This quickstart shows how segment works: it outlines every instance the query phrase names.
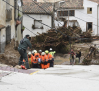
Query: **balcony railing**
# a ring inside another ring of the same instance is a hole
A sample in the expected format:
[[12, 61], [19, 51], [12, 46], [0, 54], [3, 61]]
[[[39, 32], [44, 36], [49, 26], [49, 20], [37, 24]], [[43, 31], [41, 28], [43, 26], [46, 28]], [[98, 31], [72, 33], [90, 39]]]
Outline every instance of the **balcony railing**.
[[12, 20], [12, 9], [7, 9], [6, 12], [6, 21], [8, 21]]

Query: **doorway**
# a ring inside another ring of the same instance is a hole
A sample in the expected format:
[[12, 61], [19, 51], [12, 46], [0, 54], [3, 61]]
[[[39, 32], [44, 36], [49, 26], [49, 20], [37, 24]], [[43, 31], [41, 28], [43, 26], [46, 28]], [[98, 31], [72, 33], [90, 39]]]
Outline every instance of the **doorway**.
[[6, 29], [6, 44], [9, 44], [11, 41], [11, 26], [7, 26]]
[[94, 23], [90, 22], [87, 22], [86, 25], [86, 31], [92, 31], [93, 24], [92, 26], [92, 24]]

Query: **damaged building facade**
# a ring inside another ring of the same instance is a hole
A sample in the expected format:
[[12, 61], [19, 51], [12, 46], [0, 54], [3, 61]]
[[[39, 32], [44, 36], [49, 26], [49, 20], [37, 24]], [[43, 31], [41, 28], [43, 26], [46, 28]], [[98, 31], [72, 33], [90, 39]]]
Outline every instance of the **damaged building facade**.
[[57, 11], [57, 15], [58, 19], [65, 18], [68, 22], [68, 24], [66, 25], [71, 26], [75, 25], [81, 28], [83, 32], [85, 32], [89, 30], [92, 30], [92, 35], [99, 35], [99, 26], [98, 28], [99, 24], [99, 2], [95, 0], [64, 0], [66, 1], [56, 2], [55, 5]]
[[[18, 10], [14, 10], [16, 9], [12, 7], [17, 7], [18, 9], [18, 5], [17, 1], [19, 0], [3, 0], [5, 1], [1, 0], [0, 1], [0, 53], [4, 53], [5, 49], [5, 46], [11, 42], [11, 38], [12, 40], [14, 37], [15, 41], [19, 41], [18, 42], [22, 39], [23, 35], [22, 37], [23, 33], [21, 31], [22, 27], [22, 23], [18, 26], [16, 28], [16, 22], [18, 14]], [[21, 12], [20, 14], [22, 15]], [[22, 8], [21, 9], [22, 11]]]

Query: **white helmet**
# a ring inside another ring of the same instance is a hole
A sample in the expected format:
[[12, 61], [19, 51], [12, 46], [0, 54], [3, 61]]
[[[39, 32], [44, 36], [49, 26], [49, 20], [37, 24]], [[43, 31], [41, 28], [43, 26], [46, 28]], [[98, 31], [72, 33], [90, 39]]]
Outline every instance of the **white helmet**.
[[45, 55], [45, 52], [42, 52], [41, 55]]
[[35, 50], [33, 50], [32, 53], [34, 53], [34, 54], [38, 52]]
[[43, 51], [41, 50], [39, 50], [39, 53]]
[[34, 54], [34, 50], [33, 49], [32, 54]]
[[52, 51], [52, 48], [50, 48], [50, 51]]
[[31, 55], [31, 52], [28, 52], [28, 55]]

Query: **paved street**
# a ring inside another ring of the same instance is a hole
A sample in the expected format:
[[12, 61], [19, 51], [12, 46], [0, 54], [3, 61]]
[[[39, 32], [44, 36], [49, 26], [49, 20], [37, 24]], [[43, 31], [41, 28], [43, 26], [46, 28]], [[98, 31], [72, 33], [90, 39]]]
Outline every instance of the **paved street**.
[[49, 68], [45, 70], [41, 69], [30, 69], [31, 71], [35, 70], [35, 72], [29, 74], [16, 72], [11, 72], [9, 75], [2, 77], [0, 84], [0, 91], [14, 91], [12, 90], [17, 91], [99, 91], [99, 66], [95, 65], [87, 66], [81, 66], [73, 65], [75, 66], [70, 65], [66, 66], [68, 65], [55, 65], [55, 67], [53, 68]]

